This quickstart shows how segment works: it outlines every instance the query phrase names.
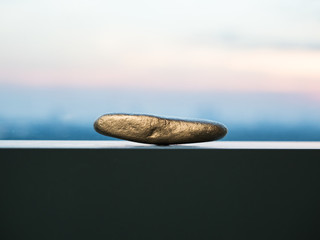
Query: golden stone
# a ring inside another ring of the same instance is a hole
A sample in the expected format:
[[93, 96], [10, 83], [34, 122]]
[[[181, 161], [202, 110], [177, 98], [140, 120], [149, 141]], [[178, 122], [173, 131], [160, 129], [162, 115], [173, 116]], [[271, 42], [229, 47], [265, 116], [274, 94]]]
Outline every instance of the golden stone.
[[227, 133], [227, 129], [223, 124], [211, 121], [198, 121], [166, 118], [148, 115], [117, 114], [106, 114], [97, 119], [94, 124], [94, 127], [97, 132], [104, 135], [131, 141], [151, 144], [164, 145], [203, 142], [217, 140], [223, 138]]

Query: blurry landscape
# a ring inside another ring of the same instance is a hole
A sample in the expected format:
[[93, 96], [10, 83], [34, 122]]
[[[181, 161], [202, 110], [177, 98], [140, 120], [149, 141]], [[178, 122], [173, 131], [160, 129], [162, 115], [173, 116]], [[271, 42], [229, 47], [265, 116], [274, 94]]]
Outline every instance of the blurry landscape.
[[129, 90], [111, 89], [74, 89], [8, 87], [0, 89], [0, 139], [68, 140], [107, 140], [112, 139], [96, 133], [93, 128], [93, 123], [100, 115], [108, 113], [142, 113], [182, 118], [201, 119], [207, 119], [222, 122], [228, 127], [230, 133], [222, 140], [248, 140], [253, 141], [257, 140], [276, 141], [320, 141], [320, 104], [313, 99], [297, 94], [257, 93], [208, 92], [185, 92], [173, 91], [161, 92], [133, 89]]
[[230, 131], [223, 140], [320, 141], [320, 1], [310, 0], [271, 0], [267, 1], [247, 0], [240, 1], [234, 0], [223, 1], [213, 0], [134, 0], [103, 1], [99, 0], [30, 0], [0, 1], [0, 139], [95, 140], [111, 139], [94, 132], [93, 123], [100, 115], [108, 113], [140, 113], [182, 118], [208, 119], [224, 123]]

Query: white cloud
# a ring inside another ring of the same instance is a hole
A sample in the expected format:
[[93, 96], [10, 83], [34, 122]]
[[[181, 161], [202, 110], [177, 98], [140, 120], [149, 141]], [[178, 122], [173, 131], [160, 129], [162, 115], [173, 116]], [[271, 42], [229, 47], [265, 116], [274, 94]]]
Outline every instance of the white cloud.
[[[8, 81], [20, 83], [73, 84], [123, 84], [159, 86], [184, 86], [192, 88], [198, 84], [193, 80], [198, 77], [203, 86], [227, 88], [241, 87], [237, 78], [243, 81], [242, 86], [252, 86], [263, 89], [269, 86], [262, 82], [266, 79], [276, 81], [283, 78], [285, 83], [292, 82], [293, 89], [297, 90], [301, 87], [298, 79], [304, 79], [311, 83], [320, 78], [318, 67], [319, 51], [311, 52], [320, 46], [320, 5], [318, 1], [286, 0], [272, 0], [266, 1], [246, 0], [242, 1], [176, 0], [137, 1], [121, 0], [117, 1], [87, 0], [49, 0], [45, 1], [35, 0], [21, 1], [0, 1], [0, 82]], [[284, 83], [280, 89], [285, 89]]]

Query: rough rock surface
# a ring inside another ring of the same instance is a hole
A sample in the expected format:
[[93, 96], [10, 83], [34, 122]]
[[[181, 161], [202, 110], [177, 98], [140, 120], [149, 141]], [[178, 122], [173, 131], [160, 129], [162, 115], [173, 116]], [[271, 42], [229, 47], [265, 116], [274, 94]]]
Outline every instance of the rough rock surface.
[[148, 115], [115, 114], [106, 114], [97, 119], [94, 124], [94, 127], [97, 132], [104, 135], [137, 142], [154, 144], [159, 145], [164, 145], [201, 142], [217, 140], [223, 138], [227, 132], [227, 128], [223, 125], [219, 123], [211, 121], [196, 121], [175, 119], [165, 118]]

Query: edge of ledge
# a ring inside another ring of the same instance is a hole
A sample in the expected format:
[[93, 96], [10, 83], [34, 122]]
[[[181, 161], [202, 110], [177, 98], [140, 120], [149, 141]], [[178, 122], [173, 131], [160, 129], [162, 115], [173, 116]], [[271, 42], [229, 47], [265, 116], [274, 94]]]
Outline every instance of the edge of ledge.
[[164, 146], [160, 146], [123, 141], [64, 141], [42, 140], [0, 140], [0, 149], [309, 149], [309, 150], [313, 149], [320, 150], [320, 142], [286, 142], [264, 141], [220, 141], [191, 144], [187, 144]]

